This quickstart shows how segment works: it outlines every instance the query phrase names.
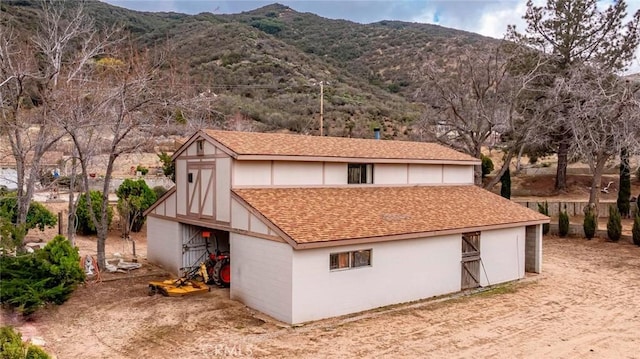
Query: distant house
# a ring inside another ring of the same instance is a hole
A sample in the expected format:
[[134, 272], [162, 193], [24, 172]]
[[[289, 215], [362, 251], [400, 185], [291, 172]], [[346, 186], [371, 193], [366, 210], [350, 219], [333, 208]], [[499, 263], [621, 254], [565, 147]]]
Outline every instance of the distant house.
[[193, 265], [205, 251], [201, 231], [213, 231], [220, 245], [231, 252], [231, 297], [286, 323], [298, 323], [515, 280], [524, 277], [525, 271], [540, 272], [542, 257], [542, 224], [550, 222], [547, 217], [473, 185], [473, 167], [480, 163], [476, 158], [430, 143], [205, 130], [196, 133], [175, 153], [176, 185], [148, 210], [148, 259], [175, 273], [182, 267]]

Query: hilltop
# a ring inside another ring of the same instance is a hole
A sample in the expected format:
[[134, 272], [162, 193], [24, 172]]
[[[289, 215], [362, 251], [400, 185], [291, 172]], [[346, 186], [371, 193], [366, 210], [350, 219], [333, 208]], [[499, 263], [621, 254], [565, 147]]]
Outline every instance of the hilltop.
[[[320, 97], [319, 81], [324, 82], [324, 108], [326, 132], [336, 136], [371, 137], [371, 128], [381, 126], [386, 138], [405, 138], [410, 135], [410, 125], [421, 117], [430, 100], [425, 94], [420, 69], [427, 63], [443, 69], [463, 51], [480, 52], [499, 41], [480, 35], [433, 25], [392, 21], [363, 24], [342, 20], [327, 19], [311, 13], [300, 13], [286, 6], [275, 4], [239, 14], [219, 15], [204, 13], [196, 15], [138, 12], [91, 0], [87, 5], [88, 12], [99, 25], [121, 24], [131, 33], [136, 44], [142, 49], [168, 52], [172, 66], [189, 79], [190, 85], [198, 91], [214, 94], [210, 119], [213, 127], [232, 117], [250, 121], [257, 130], [287, 129], [296, 132], [317, 133]], [[14, 0], [1, 3], [2, 20], [27, 33], [33, 33], [37, 26], [38, 2], [31, 0]]]

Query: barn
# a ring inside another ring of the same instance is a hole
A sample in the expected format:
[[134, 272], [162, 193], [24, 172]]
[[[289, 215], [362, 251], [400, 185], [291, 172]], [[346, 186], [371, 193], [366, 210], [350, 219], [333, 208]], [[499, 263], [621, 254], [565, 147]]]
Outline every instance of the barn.
[[[231, 297], [286, 323], [300, 323], [520, 279], [528, 272], [540, 272], [542, 257], [542, 224], [550, 222], [547, 217], [473, 185], [473, 167], [479, 163], [472, 157], [432, 143], [204, 130], [193, 135], [174, 155], [176, 167], [176, 186], [156, 202], [147, 212], [148, 259], [177, 274], [180, 268], [197, 264], [210, 246], [231, 252]], [[212, 237], [203, 236], [202, 232], [213, 233]]]

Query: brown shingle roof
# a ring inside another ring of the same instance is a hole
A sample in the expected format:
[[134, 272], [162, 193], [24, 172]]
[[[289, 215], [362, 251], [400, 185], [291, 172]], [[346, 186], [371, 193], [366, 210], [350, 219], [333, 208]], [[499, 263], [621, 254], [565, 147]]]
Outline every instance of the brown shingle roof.
[[375, 159], [445, 160], [454, 161], [478, 161], [477, 159], [449, 148], [433, 143], [349, 138], [311, 136], [273, 133], [241, 132], [210, 130], [203, 130], [206, 134], [229, 149], [237, 155], [303, 156], [308, 157], [337, 157]]
[[548, 217], [475, 186], [414, 186], [405, 187], [301, 188], [237, 189], [233, 190], [239, 197], [264, 216], [298, 244], [346, 240], [350, 239], [379, 237], [419, 233], [458, 230], [462, 233], [465, 228], [473, 228], [530, 222], [548, 221]]

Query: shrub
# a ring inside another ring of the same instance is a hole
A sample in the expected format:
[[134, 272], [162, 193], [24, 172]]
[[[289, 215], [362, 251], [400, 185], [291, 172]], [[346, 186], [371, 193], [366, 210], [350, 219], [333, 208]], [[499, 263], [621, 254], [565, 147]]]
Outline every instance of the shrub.
[[481, 153], [481, 157], [482, 165], [481, 163], [482, 174], [482, 178], [484, 178], [494, 170], [494, 166], [493, 161], [489, 157], [482, 154]]
[[568, 235], [569, 231], [569, 227], [570, 223], [569, 216], [566, 210], [566, 204], [564, 210], [559, 213], [559, 236], [561, 237], [565, 237]]
[[590, 240], [591, 239], [595, 236], [595, 234], [597, 227], [597, 220], [596, 215], [594, 211], [586, 211], [583, 226], [584, 233], [586, 238]]
[[[544, 203], [538, 203], [538, 212], [547, 216], [549, 216], [548, 203], [546, 200]], [[549, 233], [550, 225], [549, 223], [545, 223], [544, 225], [543, 223], [543, 234], [545, 235]]]
[[78, 284], [84, 281], [84, 273], [79, 265], [80, 259], [77, 248], [72, 247], [65, 237], [57, 236], [43, 248], [34, 253], [18, 256], [0, 256], [0, 271], [3, 277], [0, 283], [0, 301], [14, 308], [26, 315], [31, 314], [46, 303], [62, 304], [67, 300]]
[[14, 330], [14, 328], [9, 326], [0, 327], [0, 358], [5, 359], [50, 359], [50, 356], [39, 347], [32, 344], [25, 343], [22, 341], [22, 337], [20, 333]]
[[32, 202], [29, 207], [25, 224], [17, 225], [17, 199], [14, 195], [0, 198], [0, 245], [3, 249], [11, 252], [17, 249], [21, 249], [23, 240], [29, 229], [37, 228], [43, 230], [47, 227], [51, 228], [57, 224], [57, 217], [41, 204], [36, 202]]
[[[96, 234], [96, 228], [92, 220], [88, 211], [87, 200], [87, 194], [83, 193], [79, 198], [76, 214], [77, 215], [78, 223], [77, 231], [81, 234], [85, 235]], [[92, 210], [99, 221], [102, 202], [102, 193], [99, 191], [90, 191], [90, 195]], [[113, 209], [109, 206], [107, 206], [107, 219], [109, 224], [111, 223], [113, 216]]]
[[152, 189], [156, 196], [156, 198], [159, 198], [167, 192], [167, 189], [162, 186], [156, 186], [152, 188]]
[[149, 169], [141, 165], [139, 165], [136, 167], [136, 171], [141, 173], [142, 175], [146, 175], [148, 173]]
[[[57, 224], [57, 217], [44, 206], [37, 202], [31, 202], [28, 208], [26, 222], [27, 229], [39, 228], [42, 232], [46, 227], [51, 228]], [[17, 222], [17, 199], [14, 195], [8, 197], [0, 198], [0, 216], [8, 219], [12, 224]]]
[[143, 179], [135, 181], [126, 178], [116, 191], [118, 198], [118, 203], [117, 208], [122, 218], [128, 219], [128, 225], [132, 232], [136, 232], [140, 231], [145, 221], [145, 218], [142, 213], [156, 201], [156, 193], [150, 189]]
[[510, 199], [511, 193], [511, 183], [510, 170], [508, 167], [500, 179], [501, 185], [501, 196], [507, 199]]
[[632, 235], [633, 243], [638, 246], [640, 246], [640, 213], [636, 213], [633, 224], [632, 231]]
[[163, 151], [159, 154], [157, 154], [159, 158], [162, 163], [162, 168], [164, 175], [171, 179], [171, 180], [175, 182], [175, 164], [172, 160], [171, 156], [166, 153], [166, 152]]
[[607, 224], [607, 235], [611, 241], [618, 241], [620, 238], [622, 230], [621, 217], [620, 213], [617, 207], [613, 206], [609, 206], [609, 216]]

